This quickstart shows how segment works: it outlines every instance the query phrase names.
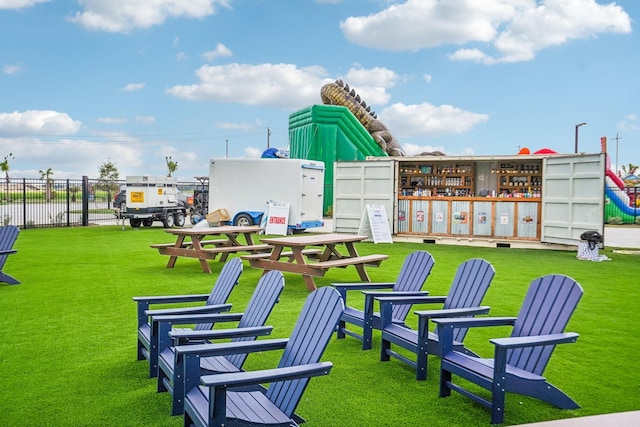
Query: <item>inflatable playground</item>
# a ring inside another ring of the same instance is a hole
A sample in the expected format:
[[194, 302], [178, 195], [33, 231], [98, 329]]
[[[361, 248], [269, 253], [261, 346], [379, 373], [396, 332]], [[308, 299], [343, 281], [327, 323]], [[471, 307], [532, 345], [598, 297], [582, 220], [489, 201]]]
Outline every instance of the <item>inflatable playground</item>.
[[640, 200], [634, 195], [640, 193], [639, 188], [633, 188], [633, 190], [639, 190], [631, 193], [631, 198], [627, 191], [628, 187], [625, 186], [625, 182], [619, 177], [615, 173], [610, 167], [610, 162], [607, 155], [606, 185], [605, 192], [606, 197], [605, 214], [605, 223], [613, 223], [632, 224], [640, 222]]

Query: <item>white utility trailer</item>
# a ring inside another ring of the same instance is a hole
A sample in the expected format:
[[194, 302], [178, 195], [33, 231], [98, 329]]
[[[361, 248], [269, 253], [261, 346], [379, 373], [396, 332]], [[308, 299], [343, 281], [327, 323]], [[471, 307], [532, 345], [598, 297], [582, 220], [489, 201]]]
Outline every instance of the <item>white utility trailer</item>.
[[233, 225], [247, 225], [260, 224], [269, 203], [289, 206], [288, 229], [293, 233], [302, 232], [306, 229], [323, 226], [323, 205], [325, 164], [320, 161], [275, 158], [247, 159], [213, 158], [210, 162], [209, 187], [209, 212], [225, 209]]
[[151, 226], [154, 221], [161, 221], [164, 227], [169, 228], [176, 226], [182, 227], [185, 223], [187, 209], [178, 199], [178, 188], [176, 178], [160, 176], [126, 176], [126, 202], [118, 208], [116, 215], [120, 218], [129, 220], [131, 227]]

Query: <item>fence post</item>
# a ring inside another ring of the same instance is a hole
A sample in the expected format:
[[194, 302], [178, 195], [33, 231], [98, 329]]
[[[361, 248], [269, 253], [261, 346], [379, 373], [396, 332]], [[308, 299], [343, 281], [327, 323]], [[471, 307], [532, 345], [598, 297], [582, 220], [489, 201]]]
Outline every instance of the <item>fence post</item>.
[[22, 177], [22, 185], [23, 195], [22, 199], [23, 203], [22, 202], [23, 208], [23, 228], [27, 229], [27, 207], [26, 202], [27, 204], [26, 195], [26, 179]]
[[89, 208], [89, 192], [88, 177], [83, 175], [82, 180], [82, 226], [88, 226]]
[[70, 228], [70, 188], [69, 179], [66, 179], [66, 226]]

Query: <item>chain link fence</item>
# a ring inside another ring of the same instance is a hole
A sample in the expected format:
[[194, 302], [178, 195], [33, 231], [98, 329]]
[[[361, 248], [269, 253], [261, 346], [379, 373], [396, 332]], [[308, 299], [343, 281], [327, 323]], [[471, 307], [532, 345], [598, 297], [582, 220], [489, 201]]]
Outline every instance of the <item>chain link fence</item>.
[[[113, 200], [126, 181], [113, 181], [106, 183], [100, 180], [84, 177], [80, 179], [40, 179], [12, 178], [0, 180], [0, 225], [14, 224], [22, 229], [32, 228], [84, 226], [116, 222], [116, 217], [114, 213]], [[182, 193], [191, 198], [199, 184], [195, 182], [180, 182], [178, 187]]]

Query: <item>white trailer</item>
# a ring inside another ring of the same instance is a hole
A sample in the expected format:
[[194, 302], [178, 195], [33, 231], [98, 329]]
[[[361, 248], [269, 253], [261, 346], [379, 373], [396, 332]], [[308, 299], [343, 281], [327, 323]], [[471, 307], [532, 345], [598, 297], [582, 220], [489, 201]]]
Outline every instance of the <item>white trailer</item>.
[[239, 159], [215, 158], [210, 160], [209, 189], [209, 202], [208, 207], [210, 212], [220, 209], [226, 209], [233, 225], [247, 225], [260, 224], [269, 202], [289, 206], [288, 229], [294, 232], [302, 232], [307, 228], [323, 227], [323, 216], [324, 176], [325, 167], [323, 162], [299, 159], [273, 159], [269, 158], [253, 159]]
[[131, 227], [151, 226], [154, 221], [161, 221], [164, 227], [170, 228], [175, 225], [181, 227], [185, 224], [187, 209], [178, 199], [177, 178], [160, 176], [126, 176], [126, 202], [117, 209], [116, 215], [123, 219], [129, 219]]

